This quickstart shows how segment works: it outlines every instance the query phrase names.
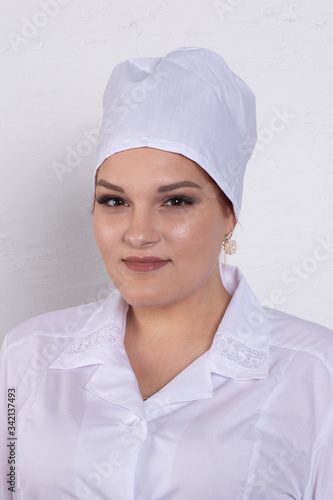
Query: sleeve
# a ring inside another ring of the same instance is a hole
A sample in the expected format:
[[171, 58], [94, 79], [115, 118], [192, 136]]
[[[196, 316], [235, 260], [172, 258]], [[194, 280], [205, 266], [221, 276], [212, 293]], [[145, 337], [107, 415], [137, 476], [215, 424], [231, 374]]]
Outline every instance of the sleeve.
[[[9, 402], [7, 382], [7, 336], [3, 342], [0, 351], [0, 498], [3, 500], [13, 500], [14, 494], [8, 489], [12, 486], [6, 481], [10, 481], [10, 475], [11, 470], [10, 467], [15, 467], [15, 463], [8, 463], [12, 460], [16, 461], [13, 455], [15, 451], [16, 445], [12, 447], [12, 457], [10, 457], [11, 450], [10, 443], [14, 442], [9, 439], [8, 419], [9, 413], [9, 408], [11, 411], [11, 419], [10, 426], [13, 422], [13, 408], [8, 406], [14, 402]], [[12, 471], [16, 472], [13, 468]]]
[[307, 487], [302, 500], [332, 500], [333, 488], [333, 402], [332, 402], [329, 410], [316, 442], [313, 452], [311, 466], [311, 470]]

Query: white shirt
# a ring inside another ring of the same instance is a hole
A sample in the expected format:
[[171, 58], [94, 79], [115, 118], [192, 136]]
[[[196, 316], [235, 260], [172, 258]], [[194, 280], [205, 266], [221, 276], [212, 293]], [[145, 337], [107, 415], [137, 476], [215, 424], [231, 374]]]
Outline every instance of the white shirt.
[[[2, 348], [1, 383], [1, 500], [58, 500], [81, 499], [104, 500], [333, 500], [333, 332], [319, 325], [261, 306], [238, 268], [220, 264], [222, 281], [232, 298], [215, 335], [211, 348], [187, 367], [157, 393], [143, 401], [123, 344], [128, 305], [116, 289], [105, 301], [44, 314], [27, 321], [8, 334]], [[16, 390], [16, 441], [7, 438], [7, 387]], [[15, 448], [15, 494], [8, 491], [8, 484], [3, 479], [9, 471], [8, 458], [11, 448]]]

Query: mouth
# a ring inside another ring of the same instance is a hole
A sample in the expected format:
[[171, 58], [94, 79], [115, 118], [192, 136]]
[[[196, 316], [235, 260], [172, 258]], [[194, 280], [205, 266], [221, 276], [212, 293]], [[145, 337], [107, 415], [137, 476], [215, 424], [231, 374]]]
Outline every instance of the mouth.
[[162, 267], [167, 264], [170, 260], [164, 260], [157, 257], [151, 256], [141, 257], [132, 256], [122, 259], [125, 265], [131, 270], [137, 272], [147, 272], [156, 270]]
[[134, 256], [130, 256], [123, 259], [125, 262], [144, 263], [151, 263], [164, 262], [168, 261], [166, 259], [162, 259], [154, 256], [148, 256], [142, 257]]

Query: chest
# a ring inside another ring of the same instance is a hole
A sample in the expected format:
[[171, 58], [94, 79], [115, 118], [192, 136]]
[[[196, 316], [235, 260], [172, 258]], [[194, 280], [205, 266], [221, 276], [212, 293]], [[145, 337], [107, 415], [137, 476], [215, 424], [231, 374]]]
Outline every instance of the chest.
[[[50, 500], [88, 499], [97, 500], [153, 500], [165, 498], [176, 500], [188, 498], [195, 500], [266, 500], [272, 498], [300, 500], [303, 485], [300, 481], [309, 475], [310, 453], [303, 445], [309, 438], [309, 431], [296, 420], [288, 422], [288, 428], [284, 427], [285, 415], [269, 389], [262, 382], [229, 380], [216, 375], [212, 377], [213, 397], [197, 392], [195, 398], [186, 397], [193, 382], [192, 377], [182, 378], [182, 384], [171, 388], [162, 395], [157, 395], [145, 403], [146, 412], [139, 415], [138, 410], [142, 404], [134, 378], [126, 378], [126, 373], [115, 380], [115, 392], [107, 396], [103, 389], [107, 381], [101, 368], [87, 367], [83, 369], [56, 371], [46, 374], [31, 404], [26, 421], [21, 421], [18, 457], [18, 481], [22, 489], [17, 496], [17, 500], [34, 500], [41, 497]], [[182, 391], [177, 403], [172, 403], [176, 391]]]
[[128, 343], [126, 346], [126, 352], [132, 368], [137, 380], [142, 398], [146, 399], [155, 394], [169, 383], [178, 375], [209, 349], [208, 345], [191, 345], [172, 347], [171, 345], [143, 347]]

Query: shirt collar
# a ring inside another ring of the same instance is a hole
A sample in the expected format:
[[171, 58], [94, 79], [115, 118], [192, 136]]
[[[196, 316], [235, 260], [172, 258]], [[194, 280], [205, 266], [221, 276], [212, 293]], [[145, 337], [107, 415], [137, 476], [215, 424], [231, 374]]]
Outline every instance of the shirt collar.
[[[220, 263], [221, 279], [226, 289], [232, 297], [217, 330], [211, 347], [207, 354], [209, 359], [211, 371], [226, 377], [244, 380], [266, 378], [268, 371], [269, 352], [268, 339], [268, 319], [265, 310], [258, 301], [240, 270], [236, 266]], [[102, 363], [109, 360], [110, 352], [123, 345], [124, 335], [128, 305], [116, 288], [96, 309], [72, 341], [49, 367], [67, 369]]]
[[269, 325], [268, 318], [265, 308], [260, 304], [240, 270], [235, 266], [220, 263], [220, 270], [222, 281], [226, 289], [232, 297], [216, 332], [210, 351], [211, 366], [212, 372], [231, 378], [246, 380], [247, 379], [261, 379], [267, 377], [269, 364]]

